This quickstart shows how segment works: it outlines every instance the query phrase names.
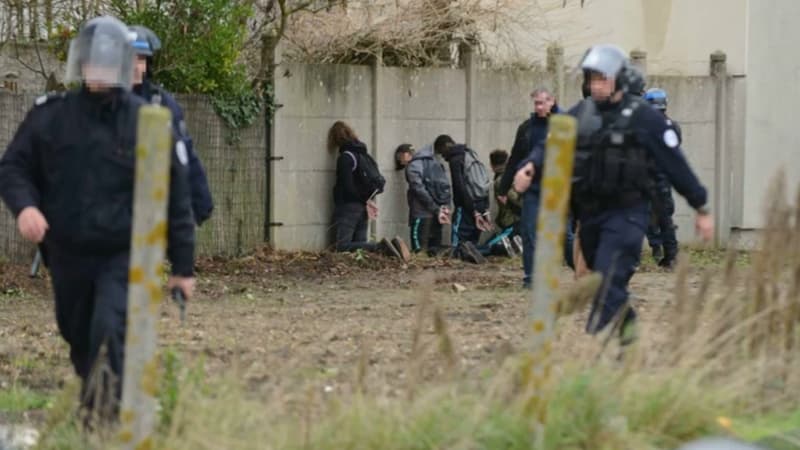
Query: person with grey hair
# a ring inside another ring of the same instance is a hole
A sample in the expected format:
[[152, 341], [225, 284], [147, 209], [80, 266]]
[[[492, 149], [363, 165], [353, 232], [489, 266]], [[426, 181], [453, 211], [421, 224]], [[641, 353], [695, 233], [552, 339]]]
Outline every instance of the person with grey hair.
[[[531, 171], [531, 179], [529, 184], [522, 193], [522, 214], [520, 224], [520, 232], [523, 243], [523, 288], [531, 288], [534, 261], [533, 257], [535, 248], [537, 219], [540, 199], [542, 177], [549, 118], [551, 114], [561, 112], [553, 95], [547, 88], [539, 88], [530, 93], [534, 104], [534, 111], [529, 119], [523, 122], [518, 128], [505, 173], [497, 185], [497, 192], [508, 192], [512, 187], [513, 178], [517, 170], [524, 166]], [[566, 262], [572, 267], [572, 235], [570, 227], [566, 234], [565, 257]], [[498, 195], [498, 201], [502, 204], [508, 201], [508, 195]]]

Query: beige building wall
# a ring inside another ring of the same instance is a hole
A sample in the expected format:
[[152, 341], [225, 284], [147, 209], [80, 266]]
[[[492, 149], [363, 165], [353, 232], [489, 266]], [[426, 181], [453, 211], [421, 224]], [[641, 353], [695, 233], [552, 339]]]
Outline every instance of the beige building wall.
[[786, 176], [787, 186], [794, 201], [794, 194], [800, 183], [800, 151], [796, 108], [800, 100], [800, 61], [797, 57], [797, 43], [800, 39], [800, 28], [796, 22], [800, 14], [800, 0], [750, 0], [748, 45], [749, 51], [747, 70], [747, 93], [746, 148], [744, 164], [743, 215], [742, 228], [762, 228], [768, 186], [777, 172], [782, 169]]
[[529, 44], [520, 48], [520, 54], [535, 60], [544, 61], [546, 45], [559, 42], [565, 49], [566, 63], [576, 65], [586, 48], [596, 43], [616, 43], [627, 51], [638, 49], [648, 52], [648, 73], [662, 75], [709, 75], [709, 55], [719, 49], [727, 54], [729, 73], [742, 74], [746, 68], [746, 48], [747, 0], [586, 0], [582, 9], [579, 0], [567, 0], [566, 8], [561, 8], [562, 0], [530, 0], [544, 12], [544, 18], [536, 21], [535, 29], [527, 31]]

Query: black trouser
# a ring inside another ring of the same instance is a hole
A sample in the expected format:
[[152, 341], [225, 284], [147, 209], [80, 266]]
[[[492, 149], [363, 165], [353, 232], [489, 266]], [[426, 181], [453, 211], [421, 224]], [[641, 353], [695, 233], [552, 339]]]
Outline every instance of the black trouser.
[[410, 222], [410, 239], [412, 251], [416, 253], [422, 250], [426, 250], [431, 255], [438, 253], [442, 246], [442, 234], [443, 228], [437, 218], [431, 217], [426, 218], [412, 218]]
[[471, 242], [476, 245], [477, 245], [480, 239], [481, 232], [477, 227], [473, 211], [466, 211], [461, 207], [457, 207], [454, 216], [452, 227], [451, 241], [453, 246], [457, 248], [462, 242]]
[[70, 346], [70, 358], [76, 372], [82, 381], [81, 402], [84, 407], [101, 415], [106, 419], [114, 420], [121, 397], [126, 321], [129, 255], [127, 251], [107, 256], [88, 255], [64, 251], [50, 247], [48, 251], [48, 259], [55, 299], [56, 319], [60, 333]]
[[354, 203], [335, 205], [334, 212], [335, 242], [335, 249], [339, 252], [351, 252], [359, 249], [363, 249], [367, 251], [377, 251], [378, 245], [367, 241], [368, 218], [366, 204]]
[[675, 209], [671, 186], [666, 182], [659, 182], [654, 192], [655, 198], [651, 201], [652, 213], [651, 221], [648, 227], [647, 233], [648, 243], [652, 249], [663, 245], [664, 257], [668, 262], [674, 260], [678, 252], [678, 243], [676, 235], [676, 227], [672, 219]]

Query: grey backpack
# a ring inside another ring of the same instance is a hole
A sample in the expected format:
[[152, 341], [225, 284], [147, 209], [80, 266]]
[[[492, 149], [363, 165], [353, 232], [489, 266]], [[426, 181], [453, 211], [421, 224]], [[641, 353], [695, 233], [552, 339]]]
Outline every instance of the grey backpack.
[[473, 201], [488, 199], [489, 197], [492, 184], [492, 180], [486, 166], [480, 160], [475, 151], [465, 146], [464, 174], [465, 186], [467, 193]]

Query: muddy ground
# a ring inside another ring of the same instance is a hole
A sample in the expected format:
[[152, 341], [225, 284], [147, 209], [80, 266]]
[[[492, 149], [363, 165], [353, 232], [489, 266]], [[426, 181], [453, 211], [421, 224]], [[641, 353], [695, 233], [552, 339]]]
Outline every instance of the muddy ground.
[[[188, 367], [202, 360], [207, 373], [244, 379], [254, 393], [292, 392], [291, 386], [312, 381], [327, 391], [347, 392], [355, 387], [359, 365], [364, 369], [363, 386], [372, 391], [395, 392], [417, 376], [434, 377], [447, 369], [447, 357], [436, 349], [431, 309], [420, 315], [418, 305], [429, 300], [440, 308], [449, 335], [454, 342], [452, 358], [458, 370], [472, 377], [493, 369], [507, 355], [524, 344], [528, 294], [520, 288], [520, 261], [494, 260], [484, 266], [467, 265], [457, 261], [423, 260], [406, 267], [394, 260], [354, 255], [277, 254], [263, 251], [253, 256], [236, 260], [206, 259], [199, 263], [199, 287], [196, 299], [188, 306], [186, 322], [181, 326], [176, 306], [171, 302], [163, 304], [160, 325], [162, 347], [177, 352]], [[48, 278], [28, 279], [26, 266], [0, 265], [0, 389], [16, 386], [52, 394], [73, 377], [67, 350], [56, 329]], [[676, 276], [645, 263], [630, 285], [643, 322], [643, 339], [664, 343], [665, 315], [671, 304]], [[562, 319], [558, 355], [568, 358], [591, 340], [584, 335], [585, 312]], [[420, 326], [425, 357], [412, 357], [414, 330]], [[571, 272], [564, 268], [561, 278], [565, 287], [572, 282]], [[410, 361], [426, 361], [418, 375]], [[696, 283], [698, 269], [693, 269], [689, 279]], [[467, 289], [462, 292], [454, 290], [455, 282]]]

